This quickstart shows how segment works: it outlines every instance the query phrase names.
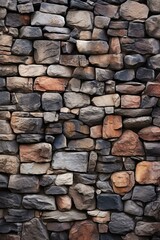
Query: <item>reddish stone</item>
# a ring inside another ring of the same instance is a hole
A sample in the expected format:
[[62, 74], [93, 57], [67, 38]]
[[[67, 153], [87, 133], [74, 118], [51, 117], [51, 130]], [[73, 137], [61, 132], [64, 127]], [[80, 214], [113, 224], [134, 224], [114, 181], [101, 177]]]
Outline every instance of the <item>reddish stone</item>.
[[155, 82], [151, 83], [151, 82], [147, 84], [145, 93], [149, 96], [160, 97], [160, 83], [159, 82]]
[[160, 139], [160, 128], [155, 126], [151, 126], [144, 128], [139, 131], [138, 133], [139, 137], [143, 139], [143, 140], [150, 141], [159, 141]]
[[127, 30], [125, 29], [109, 29], [107, 32], [108, 35], [118, 37], [122, 37], [127, 36]]
[[109, 51], [110, 54], [117, 54], [121, 53], [121, 49], [120, 42], [118, 37], [114, 37], [112, 38], [111, 39], [109, 45], [110, 46]]
[[141, 100], [140, 96], [127, 95], [123, 95], [122, 97], [121, 95], [121, 108], [139, 108], [140, 106], [140, 100]]
[[109, 115], [105, 117], [103, 124], [103, 138], [107, 139], [108, 138], [113, 138], [120, 137], [122, 133], [122, 117], [117, 115]]
[[144, 150], [141, 142], [137, 134], [130, 130], [126, 130], [118, 140], [113, 144], [112, 153], [113, 155], [120, 156], [143, 156], [144, 154]]
[[93, 138], [101, 138], [102, 136], [102, 126], [101, 125], [97, 125], [90, 128], [90, 136]]

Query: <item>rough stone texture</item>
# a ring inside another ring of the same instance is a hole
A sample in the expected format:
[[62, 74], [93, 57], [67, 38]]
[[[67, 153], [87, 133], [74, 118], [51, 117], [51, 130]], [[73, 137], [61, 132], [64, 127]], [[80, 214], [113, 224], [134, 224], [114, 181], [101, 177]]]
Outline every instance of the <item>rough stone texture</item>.
[[145, 202], [143, 203], [149, 202], [155, 199], [156, 196], [155, 187], [151, 185], [146, 185], [148, 186], [135, 186], [133, 190], [132, 199], [133, 200], [140, 201]]
[[64, 92], [67, 84], [68, 82], [68, 80], [64, 78], [54, 78], [43, 76], [42, 77], [38, 77], [35, 79], [34, 86], [34, 90], [39, 91], [45, 92], [46, 91], [51, 91]]
[[68, 92], [64, 93], [64, 98], [65, 106], [71, 109], [73, 108], [84, 107], [90, 104], [90, 98], [86, 95], [81, 93], [77, 93]]
[[0, 155], [0, 172], [11, 174], [15, 174], [18, 173], [19, 167], [19, 159], [15, 156], [4, 155]]
[[25, 77], [34, 77], [44, 75], [46, 72], [46, 67], [42, 65], [38, 65], [32, 64], [34, 65], [19, 65], [19, 70], [20, 76]]
[[136, 235], [141, 236], [152, 236], [157, 233], [159, 233], [159, 231], [160, 223], [158, 222], [147, 222], [139, 221], [136, 226], [135, 231]]
[[30, 209], [49, 210], [56, 210], [55, 201], [54, 197], [50, 196], [36, 195], [25, 195], [23, 198], [22, 204], [25, 208]]
[[121, 116], [115, 115], [110, 115], [106, 117], [105, 118], [103, 124], [103, 138], [107, 139], [108, 138], [116, 138], [121, 136], [122, 132], [121, 127], [122, 129], [122, 120]]
[[160, 37], [160, 32], [158, 27], [160, 19], [160, 15], [154, 15], [156, 16], [151, 16], [151, 17], [147, 19], [145, 24], [146, 30], [148, 35], [159, 39]]
[[100, 54], [107, 53], [109, 49], [109, 47], [107, 43], [108, 42], [102, 41], [90, 41], [78, 40], [76, 46], [77, 44], [77, 48], [80, 53], [87, 54]]
[[101, 194], [97, 196], [97, 208], [101, 210], [108, 210], [112, 211], [110, 210], [122, 211], [123, 209], [123, 204], [120, 196], [116, 194]]

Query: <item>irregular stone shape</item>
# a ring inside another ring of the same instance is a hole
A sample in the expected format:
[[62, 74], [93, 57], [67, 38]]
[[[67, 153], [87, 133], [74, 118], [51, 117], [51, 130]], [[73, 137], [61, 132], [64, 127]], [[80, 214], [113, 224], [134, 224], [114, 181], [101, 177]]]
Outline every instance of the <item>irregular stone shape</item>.
[[92, 99], [93, 104], [99, 107], [112, 106], [118, 107], [120, 104], [120, 98], [119, 94], [108, 94], [106, 95], [95, 97]]
[[60, 42], [58, 41], [39, 40], [38, 40], [36, 41], [34, 41], [34, 46], [33, 44], [34, 50], [34, 58], [37, 64], [48, 64], [57, 63], [59, 62], [60, 50]]
[[4, 155], [0, 155], [0, 172], [11, 174], [17, 174], [19, 169], [19, 159], [15, 156]]
[[138, 117], [150, 115], [152, 111], [152, 108], [148, 108], [150, 109], [115, 109], [115, 114], [122, 116], [129, 117]]
[[13, 45], [11, 50], [13, 54], [18, 55], [30, 55], [32, 52], [32, 42], [28, 40], [24, 39], [16, 39]]
[[158, 101], [159, 100], [155, 97], [150, 97], [147, 95], [143, 95], [142, 98], [141, 103], [141, 107], [144, 108], [148, 108], [155, 107]]
[[59, 210], [62, 211], [67, 211], [71, 210], [72, 205], [72, 201], [70, 197], [67, 195], [63, 195], [65, 196], [57, 196], [56, 198], [56, 202]]
[[76, 240], [86, 240], [90, 239], [94, 240], [98, 240], [99, 238], [98, 230], [96, 224], [89, 220], [85, 220], [87, 221], [80, 222], [76, 222], [72, 227], [69, 234], [69, 239]]
[[72, 77], [72, 68], [59, 65], [55, 65], [57, 64], [53, 65], [50, 65], [48, 68], [47, 73], [49, 76], [58, 77], [65, 77], [67, 78]]
[[120, 15], [123, 19], [128, 20], [145, 19], [147, 19], [149, 11], [148, 7], [144, 4], [141, 4], [137, 2], [128, 0], [126, 2], [121, 5], [120, 10]]
[[22, 56], [8, 55], [10, 56], [6, 55], [1, 55], [0, 58], [0, 63], [3, 64], [14, 64], [12, 63], [21, 64], [32, 64], [33, 62], [33, 58], [29, 56]]
[[138, 133], [139, 137], [143, 139], [143, 140], [150, 141], [159, 141], [160, 139], [160, 128], [155, 126], [151, 126], [144, 128], [139, 131]]
[[76, 207], [76, 209], [81, 210], [91, 210], [95, 209], [95, 204], [94, 193], [95, 195], [94, 187], [92, 187], [87, 185], [81, 184], [83, 183], [79, 183], [75, 185], [70, 187], [69, 192], [70, 196], [71, 196]]
[[84, 152], [56, 152], [53, 156], [53, 160], [52, 165], [53, 169], [64, 169], [76, 172], [85, 172], [87, 171], [88, 157], [88, 153]]
[[140, 106], [140, 100], [141, 100], [140, 96], [132, 95], [122, 95], [121, 98], [121, 108], [139, 108]]
[[152, 217], [156, 219], [158, 222], [160, 219], [160, 209], [159, 198], [156, 199], [158, 200], [149, 203], [145, 206], [144, 213], [145, 216]]
[[21, 162], [50, 162], [51, 160], [52, 152], [52, 148], [51, 144], [47, 143], [39, 143], [35, 144], [25, 145], [20, 145], [20, 149], [19, 147], [20, 153], [20, 158]]
[[146, 87], [146, 94], [149, 96], [160, 97], [160, 92], [159, 94], [160, 87], [160, 83], [156, 82], [149, 82]]
[[7, 188], [8, 186], [8, 176], [4, 175], [5, 174], [0, 174], [0, 188]]
[[76, 173], [78, 174], [74, 174], [74, 182], [76, 183], [80, 183], [84, 184], [89, 185], [95, 184], [96, 182], [97, 175], [95, 174], [82, 174]]
[[46, 26], [44, 25], [58, 27], [63, 27], [65, 23], [64, 19], [65, 18], [59, 15], [44, 13], [37, 11], [33, 14], [31, 22], [32, 27], [33, 25], [36, 26]]
[[23, 209], [8, 209], [7, 215], [5, 217], [6, 222], [23, 222], [31, 220], [34, 216], [34, 211], [31, 211]]
[[46, 111], [55, 111], [59, 110], [62, 106], [62, 98], [60, 94], [58, 93], [44, 93], [42, 96], [42, 108]]
[[2, 210], [4, 208], [20, 208], [22, 197], [20, 194], [12, 193], [11, 193], [7, 191], [1, 191], [0, 198], [0, 202]]
[[31, 174], [35, 175], [46, 174], [47, 170], [49, 169], [50, 165], [49, 163], [40, 163], [42, 164], [36, 163], [23, 163], [22, 165], [21, 163], [20, 169], [20, 173], [23, 174], [29, 174], [27, 175]]
[[63, 131], [66, 137], [70, 139], [84, 138], [88, 136], [86, 135], [89, 135], [89, 128], [88, 126], [83, 124], [81, 121], [74, 119], [73, 120], [65, 121], [64, 124]]
[[102, 28], [107, 28], [110, 22], [110, 18], [106, 16], [107, 17], [103, 16], [95, 16], [95, 17], [94, 23], [95, 27], [100, 28], [104, 29]]
[[68, 232], [64, 231], [62, 232], [57, 233], [59, 232], [52, 232], [51, 235], [50, 240], [67, 240], [68, 238]]
[[110, 18], [115, 18], [117, 17], [118, 7], [118, 6], [113, 5], [109, 4], [105, 4], [107, 5], [97, 3], [95, 6], [95, 7], [94, 11], [95, 15], [99, 15], [106, 16]]
[[29, 13], [34, 12], [34, 8], [32, 3], [27, 3], [25, 4], [20, 4], [17, 6], [19, 13], [25, 14], [23, 13]]
[[144, 147], [147, 155], [152, 156], [159, 156], [160, 152], [160, 146], [159, 142], [144, 142]]
[[104, 112], [103, 108], [98, 107], [88, 106], [89, 107], [81, 108], [80, 111], [79, 118], [80, 120], [88, 125], [96, 125], [100, 123], [101, 123], [102, 120], [104, 116]]
[[155, 187], [151, 185], [146, 185], [148, 186], [135, 186], [133, 190], [132, 199], [133, 200], [140, 201], [145, 202], [143, 203], [149, 202], [154, 200], [156, 196]]
[[104, 81], [108, 80], [113, 79], [114, 74], [112, 70], [97, 68], [96, 69], [96, 80], [99, 81]]
[[125, 69], [127, 70], [122, 70], [115, 73], [114, 78], [115, 80], [122, 81], [132, 81], [135, 77], [135, 71], [132, 69]]
[[132, 215], [138, 216], [142, 216], [143, 214], [143, 208], [137, 204], [135, 204], [137, 203], [131, 200], [127, 200], [124, 205], [124, 212]]
[[94, 143], [93, 139], [89, 138], [86, 138], [78, 140], [73, 140], [69, 141], [68, 146], [69, 150], [85, 151], [89, 151], [94, 149]]
[[[137, 134], [130, 130], [126, 130], [118, 140], [113, 144], [112, 153], [113, 155], [122, 156], [143, 156], [144, 154], [144, 150], [141, 141], [139, 139]], [[124, 150], [125, 148], [125, 152]]]
[[14, 77], [7, 77], [6, 85], [8, 90], [12, 92], [12, 91], [15, 92], [21, 91], [26, 92], [31, 92], [32, 90], [33, 82], [32, 78], [15, 77]]
[[71, 109], [71, 108], [75, 108], [84, 107], [90, 104], [90, 99], [88, 95], [80, 93], [69, 92], [65, 92], [67, 93], [64, 93], [64, 100], [65, 106]]
[[16, 94], [12, 95], [12, 101], [16, 104], [17, 108], [17, 110], [28, 111], [35, 111], [39, 110], [39, 109], [41, 105], [40, 99], [40, 95], [36, 93], [14, 93]]
[[160, 162], [153, 162], [143, 161], [139, 163], [138, 163], [136, 167], [136, 181], [141, 184], [159, 184], [160, 167]]
[[122, 132], [122, 120], [121, 116], [115, 115], [108, 115], [110, 116], [106, 116], [103, 122], [103, 130], [102, 128], [103, 134], [103, 138], [107, 139], [110, 138], [116, 138], [121, 136]]
[[0, 135], [3, 134], [9, 134], [13, 133], [11, 128], [9, 122], [5, 120], [0, 120]]
[[39, 191], [39, 179], [37, 177], [33, 176], [14, 175], [11, 175], [9, 179], [9, 183], [8, 187], [11, 191], [15, 192], [26, 193], [35, 193]]
[[0, 222], [0, 232], [4, 234], [6, 234], [10, 232], [14, 232], [17, 233], [21, 231], [22, 225], [19, 223], [5, 223], [7, 222], [3, 219], [1, 219]]
[[6, 18], [5, 17], [7, 13], [7, 10], [4, 8], [0, 7], [0, 19]]
[[50, 196], [46, 196], [38, 194], [33, 195], [33, 194], [31, 195], [25, 195], [23, 198], [22, 204], [24, 208], [29, 209], [46, 210], [56, 210], [55, 199], [54, 197]]
[[145, 25], [147, 34], [152, 37], [157, 38], [159, 39], [160, 37], [160, 31], [158, 26], [159, 26], [160, 19], [160, 15], [155, 15], [150, 17], [146, 20]]
[[51, 185], [45, 188], [45, 194], [50, 195], [64, 195], [68, 193], [68, 189], [64, 186], [56, 186], [53, 184], [51, 184]]
[[66, 137], [62, 134], [58, 135], [54, 140], [54, 141], [53, 145], [55, 149], [59, 149], [67, 147], [67, 142]]
[[42, 223], [42, 221], [37, 218], [33, 218], [32, 220], [23, 224], [22, 235], [22, 239], [26, 240], [30, 238], [30, 239], [41, 240], [49, 240], [49, 236], [47, 232], [46, 226]]
[[66, 17], [66, 21], [67, 25], [71, 27], [72, 28], [76, 27], [82, 29], [87, 30], [91, 30], [93, 27], [93, 13], [89, 11], [78, 10], [78, 11], [73, 10], [69, 10]]
[[143, 116], [145, 117], [130, 118], [126, 118], [123, 122], [124, 128], [132, 130], [133, 128], [133, 130], [135, 129], [139, 129], [150, 126], [152, 122], [152, 118], [148, 116], [149, 117], [145, 116], [147, 117]]
[[135, 184], [134, 173], [135, 172], [129, 171], [124, 171], [122, 172], [116, 172], [111, 175], [111, 179], [114, 192], [119, 194], [122, 195], [123, 195], [128, 192], [131, 191], [131, 190]]
[[140, 221], [138, 222], [137, 223], [135, 229], [135, 231], [136, 235], [141, 236], [153, 236], [155, 234], [159, 233], [160, 225], [160, 223], [158, 222], [146, 222]]
[[120, 84], [116, 85], [116, 91], [119, 92], [123, 94], [138, 94], [142, 92], [145, 88], [145, 85], [137, 82], [127, 82], [129, 83]]
[[62, 134], [62, 124], [60, 123], [52, 123], [54, 124], [49, 124], [48, 128], [47, 126], [45, 133], [46, 131], [46, 134]]
[[42, 31], [40, 27], [24, 26], [22, 27], [21, 27], [20, 31], [20, 35], [18, 35], [22, 38], [34, 39], [38, 39], [42, 37]]
[[90, 128], [90, 136], [93, 138], [101, 138], [102, 136], [102, 126], [101, 125], [97, 125]]
[[134, 54], [130, 55], [126, 55], [124, 58], [124, 61], [127, 66], [134, 67], [141, 65], [144, 63], [145, 63], [146, 59], [145, 57], [139, 54]]
[[[143, 23], [140, 23], [132, 22], [129, 24], [128, 35], [130, 37], [134, 37], [139, 38], [137, 37], [141, 38], [145, 37], [145, 28]], [[138, 32], [137, 30], [138, 28]]]
[[7, 26], [16, 28], [24, 25], [29, 25], [30, 19], [31, 18], [27, 15], [23, 15], [16, 13], [8, 13], [6, 17], [6, 24]]
[[93, 80], [95, 77], [94, 73], [94, 69], [93, 67], [89, 67], [81, 68], [83, 67], [79, 67], [75, 68], [75, 69], [73, 73], [73, 77], [84, 80]]
[[79, 52], [85, 54], [104, 54], [108, 52], [109, 48], [109, 47], [106, 41], [91, 41], [77, 40], [76, 45]]
[[67, 87], [68, 80], [64, 78], [53, 78], [45, 76], [41, 76], [43, 77], [37, 77], [34, 82], [34, 90], [41, 91], [56, 91], [61, 92], [65, 91], [66, 85]]
[[73, 66], [77, 67], [80, 66], [84, 67], [88, 65], [88, 59], [87, 61], [86, 56], [82, 55], [61, 55], [60, 58], [60, 64], [67, 66]]
[[18, 70], [17, 66], [13, 65], [8, 65], [10, 66], [6, 65], [1, 65], [0, 68], [0, 76], [4, 76], [2, 77], [9, 76], [16, 76], [18, 74]]
[[152, 69], [141, 67], [140, 69], [139, 67], [136, 73], [136, 78], [143, 82], [152, 81], [154, 81], [155, 77], [155, 71]]
[[104, 194], [97, 195], [97, 208], [101, 210], [109, 210], [122, 211], [123, 209], [123, 204], [120, 196], [116, 194], [106, 194], [102, 193]]
[[111, 233], [119, 234], [122, 235], [120, 234], [125, 234], [133, 230], [134, 230], [135, 224], [132, 218], [127, 215], [124, 213], [112, 213], [111, 216], [111, 220], [109, 224], [109, 229]]
[[49, 221], [55, 221], [53, 220], [60, 222], [68, 222], [80, 220], [85, 220], [87, 217], [85, 213], [75, 210], [71, 210], [71, 211], [64, 212], [58, 211], [43, 212], [42, 217], [44, 220]]
[[47, 67], [46, 69], [46, 67], [42, 65], [37, 65], [33, 64], [31, 65], [19, 65], [19, 72], [20, 76], [25, 77], [35, 77], [43, 75], [45, 75]]
[[67, 7], [63, 5], [54, 4], [52, 3], [53, 4], [42, 2], [40, 7], [40, 11], [42, 12], [56, 14], [61, 15], [65, 15], [66, 13]]
[[55, 183], [57, 186], [64, 185], [72, 185], [73, 183], [73, 173], [64, 173], [66, 174], [57, 175], [55, 182]]
[[71, 227], [71, 223], [66, 223], [68, 222], [63, 223], [55, 222], [48, 222], [47, 224], [47, 228], [49, 231], [62, 232], [70, 229]]
[[147, 0], [147, 4], [148, 6], [150, 11], [154, 13], [159, 13], [160, 12], [160, 8], [159, 1], [157, 0]]
[[0, 45], [2, 46], [6, 46], [11, 47], [12, 45], [12, 43], [13, 37], [9, 35], [3, 34], [0, 36]]
[[10, 140], [12, 141], [0, 141], [0, 153], [7, 154], [16, 154], [18, 151], [18, 146], [16, 141], [14, 140]]

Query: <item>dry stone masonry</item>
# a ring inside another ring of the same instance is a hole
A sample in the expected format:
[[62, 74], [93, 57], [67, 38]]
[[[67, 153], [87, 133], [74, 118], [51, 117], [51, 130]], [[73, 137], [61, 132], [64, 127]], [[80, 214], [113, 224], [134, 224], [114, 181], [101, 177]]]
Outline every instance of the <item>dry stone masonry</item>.
[[160, 0], [0, 0], [0, 240], [160, 240], [160, 235], [160, 56]]

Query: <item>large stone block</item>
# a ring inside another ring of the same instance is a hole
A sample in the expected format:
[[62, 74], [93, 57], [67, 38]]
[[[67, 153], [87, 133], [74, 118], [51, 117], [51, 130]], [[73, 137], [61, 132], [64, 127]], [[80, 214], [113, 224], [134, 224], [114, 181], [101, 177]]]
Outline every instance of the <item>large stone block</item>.
[[16, 76], [18, 77], [7, 77], [6, 85], [8, 90], [12, 92], [32, 92], [33, 86], [33, 79], [31, 78], [26, 78], [20, 77]]
[[37, 77], [34, 82], [34, 90], [39, 91], [46, 92], [44, 91], [49, 91], [64, 92], [66, 88], [68, 81], [66, 78], [53, 78], [45, 76], [41, 76], [43, 77]]
[[2, 208], [20, 208], [22, 197], [20, 194], [12, 193], [11, 193], [7, 191], [1, 191], [0, 198], [1, 209]]
[[135, 186], [133, 190], [132, 196], [132, 200], [144, 202], [144, 203], [153, 201], [153, 199], [154, 201], [156, 197], [155, 186], [149, 185], [145, 186]]
[[16, 104], [17, 108], [17, 110], [26, 111], [35, 111], [39, 110], [39, 109], [41, 105], [41, 101], [40, 101], [41, 99], [39, 94], [37, 93], [16, 93], [12, 95], [12, 101]]
[[14, 76], [18, 75], [18, 67], [14, 65], [1, 65], [0, 68], [0, 76], [4, 76], [2, 77], [9, 76]]
[[47, 196], [38, 194], [31, 194], [33, 195], [29, 194], [31, 195], [25, 195], [23, 198], [22, 204], [24, 208], [29, 209], [46, 210], [50, 211], [52, 210], [56, 210], [55, 199], [55, 198], [51, 196]]
[[42, 31], [40, 27], [24, 26], [22, 28], [21, 26], [20, 32], [20, 36], [21, 38], [34, 39], [38, 39], [42, 37]]
[[102, 120], [104, 116], [104, 109], [100, 107], [99, 107], [87, 106], [89, 107], [81, 108], [80, 111], [79, 118], [80, 120], [88, 125], [96, 125], [100, 123], [101, 123]]
[[24, 39], [16, 39], [13, 45], [11, 50], [13, 54], [18, 55], [30, 55], [32, 52], [32, 42], [28, 40]]
[[108, 94], [106, 95], [95, 97], [92, 99], [93, 104], [98, 107], [104, 107], [113, 106], [118, 107], [120, 104], [120, 98], [119, 94]]
[[25, 77], [35, 77], [43, 75], [45, 75], [47, 67], [46, 67], [42, 65], [37, 65], [34, 64], [30, 65], [19, 65], [19, 72], [20, 76]]
[[148, 35], [154, 38], [156, 38], [160, 39], [160, 34], [159, 25], [160, 19], [160, 15], [155, 15], [150, 17], [146, 20], [145, 24], [146, 30]]
[[46, 111], [55, 111], [60, 110], [61, 107], [62, 109], [62, 98], [60, 94], [58, 93], [44, 93], [42, 96], [42, 108]]
[[120, 196], [116, 194], [101, 194], [97, 196], [97, 208], [101, 210], [109, 210], [122, 211], [123, 209], [123, 204]]
[[46, 13], [50, 13], [60, 15], [65, 15], [67, 10], [67, 6], [55, 4], [54, 5], [51, 1], [51, 5], [50, 3], [42, 2], [40, 7], [40, 11]]
[[73, 71], [71, 67], [67, 67], [60, 65], [58, 65], [54, 64], [56, 65], [51, 65], [48, 67], [47, 74], [52, 77], [65, 77], [67, 78], [72, 77], [72, 71]]
[[65, 121], [64, 123], [64, 127], [63, 131], [66, 137], [70, 139], [84, 138], [88, 136], [89, 134], [89, 128], [88, 126], [83, 124], [81, 121], [74, 119], [73, 120]]
[[[21, 209], [8, 209], [7, 214], [6, 216], [5, 214], [5, 221], [7, 222], [11, 222], [11, 223], [15, 222], [16, 224], [16, 222], [20, 223], [21, 222], [25, 222], [31, 220], [34, 216], [34, 211], [30, 210], [32, 211], [29, 210]], [[17, 239], [12, 239], [15, 240]]]
[[36, 175], [47, 174], [45, 173], [49, 170], [50, 164], [48, 163], [39, 163], [41, 164], [37, 163], [22, 163], [20, 167], [20, 173], [22, 174], [26, 174]]

